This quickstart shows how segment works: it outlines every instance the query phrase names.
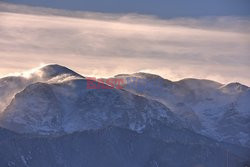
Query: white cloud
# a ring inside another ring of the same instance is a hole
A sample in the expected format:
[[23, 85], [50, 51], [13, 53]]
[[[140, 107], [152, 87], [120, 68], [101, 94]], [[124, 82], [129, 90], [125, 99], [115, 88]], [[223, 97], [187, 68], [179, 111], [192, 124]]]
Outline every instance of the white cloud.
[[223, 82], [239, 81], [246, 84], [250, 85], [250, 36], [250, 18], [229, 17], [192, 18], [184, 18], [165, 20], [161, 20], [153, 17], [134, 15], [119, 15], [90, 13], [70, 12], [55, 10], [31, 10], [28, 11], [33, 14], [23, 14], [3, 12], [0, 13], [0, 62], [1, 60], [0, 73], [3, 75], [7, 73], [19, 71], [33, 67], [42, 63], [58, 63], [69, 67], [84, 75], [111, 76], [118, 73], [130, 73], [140, 71], [145, 71], [159, 74], [166, 78], [176, 80], [187, 77], [205, 78], [217, 80]]

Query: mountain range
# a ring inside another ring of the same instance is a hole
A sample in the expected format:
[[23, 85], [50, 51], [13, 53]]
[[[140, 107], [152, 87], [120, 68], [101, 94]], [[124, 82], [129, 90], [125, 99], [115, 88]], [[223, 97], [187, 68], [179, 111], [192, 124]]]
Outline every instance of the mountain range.
[[66, 166], [84, 166], [88, 167], [109, 166], [159, 167], [163, 166], [220, 167], [228, 165], [237, 167], [249, 165], [250, 149], [250, 90], [248, 86], [237, 83], [222, 84], [214, 81], [195, 79], [185, 79], [174, 82], [153, 74], [141, 73], [116, 75], [111, 79], [124, 79], [123, 89], [116, 89], [104, 82], [109, 89], [87, 89], [89, 78], [81, 75], [66, 67], [55, 64], [50, 64], [16, 76], [9, 76], [0, 79], [0, 166]]

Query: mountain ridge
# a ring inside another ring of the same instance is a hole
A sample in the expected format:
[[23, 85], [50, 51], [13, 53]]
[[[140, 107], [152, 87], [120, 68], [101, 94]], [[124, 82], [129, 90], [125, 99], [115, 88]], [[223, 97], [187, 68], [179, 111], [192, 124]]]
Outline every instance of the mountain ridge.
[[[116, 166], [145, 166], [149, 167], [162, 166], [195, 166], [200, 165], [218, 167], [225, 166], [228, 161], [232, 167], [238, 167], [248, 164], [248, 158], [250, 154], [248, 135], [248, 125], [249, 112], [244, 110], [248, 107], [248, 101], [250, 97], [250, 91], [229, 93], [221, 92], [221, 86], [211, 81], [187, 80], [179, 82], [173, 82], [151, 74], [140, 74], [137, 84], [130, 86], [125, 84], [134, 84], [135, 80], [125, 80], [131, 82], [124, 82], [123, 89], [116, 89], [112, 87], [108, 89], [87, 89], [88, 77], [84, 77], [65, 67], [58, 65], [51, 65], [33, 70], [25, 76], [0, 78], [0, 98], [9, 98], [4, 101], [9, 103], [0, 114], [0, 166], [40, 167], [47, 166], [84, 166], [95, 167], [101, 166], [105, 167]], [[213, 123], [213, 115], [219, 118], [217, 132], [221, 137], [230, 136], [232, 140], [218, 138], [211, 133], [214, 127], [204, 128], [205, 123]], [[201, 110], [203, 104], [210, 106], [210, 102], [215, 107], [209, 112]], [[235, 103], [228, 105], [222, 103], [227, 97]], [[220, 94], [217, 105], [213, 99], [215, 94]], [[132, 76], [126, 75], [119, 75], [119, 79]], [[91, 80], [91, 82], [98, 84], [100, 82]]]
[[[250, 97], [248, 94], [249, 87], [243, 85], [238, 83], [233, 83], [225, 85], [209, 80], [203, 80], [191, 78], [178, 81], [171, 81], [154, 74], [142, 73], [116, 75], [114, 78], [121, 78], [125, 80], [122, 90], [113, 89], [109, 90], [87, 90], [87, 86], [88, 79], [65, 67], [55, 64], [50, 64], [31, 71], [26, 79], [22, 73], [19, 77], [9, 77], [0, 79], [0, 95], [5, 103], [4, 111], [0, 113], [1, 124], [11, 129], [20, 128], [16, 131], [28, 132], [26, 128], [18, 124], [26, 119], [21, 115], [29, 113], [27, 116], [30, 128], [34, 125], [35, 129], [41, 125], [40, 131], [45, 134], [51, 131], [54, 133], [66, 128], [69, 132], [74, 131], [74, 126], [80, 130], [86, 130], [92, 127], [98, 128], [108, 125], [112, 125], [112, 120], [117, 125], [121, 126], [119, 119], [129, 119], [121, 124], [123, 128], [125, 126], [133, 129], [138, 132], [142, 131], [152, 118], [161, 119], [160, 112], [164, 118], [164, 113], [170, 113], [174, 115], [173, 119], [178, 121], [181, 126], [186, 127], [198, 133], [215, 139], [221, 141], [248, 146], [250, 142], [247, 138], [250, 125], [244, 124], [250, 116], [249, 111], [247, 111], [248, 105], [247, 101]], [[133, 118], [137, 110], [140, 111], [146, 110], [148, 114], [142, 113]], [[86, 120], [85, 128], [81, 127], [83, 123], [81, 119]], [[113, 110], [120, 110], [123, 112], [110, 112]], [[229, 87], [229, 93], [224, 90]], [[102, 108], [108, 111], [108, 112], [99, 110]], [[15, 84], [17, 88], [13, 88], [12, 84]], [[233, 87], [236, 91], [232, 91], [230, 87]], [[14, 126], [13, 121], [19, 123]], [[80, 120], [77, 114], [82, 115]], [[132, 102], [135, 98], [139, 101]], [[167, 109], [162, 109], [163, 104]], [[234, 130], [238, 135], [232, 133]], [[126, 112], [132, 109], [133, 112]], [[231, 115], [236, 112], [236, 116]], [[65, 127], [62, 126], [65, 122]], [[85, 112], [88, 110], [92, 112]], [[154, 110], [158, 112], [153, 113]], [[119, 115], [122, 113], [126, 115]], [[44, 133], [42, 127], [44, 127]]]

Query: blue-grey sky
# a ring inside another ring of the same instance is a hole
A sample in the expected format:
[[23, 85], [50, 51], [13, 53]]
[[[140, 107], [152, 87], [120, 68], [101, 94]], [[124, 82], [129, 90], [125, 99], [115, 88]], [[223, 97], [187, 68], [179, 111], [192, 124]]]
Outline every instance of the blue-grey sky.
[[214, 16], [250, 16], [250, 0], [2, 0], [2, 1], [36, 6], [47, 7], [62, 9], [76, 10], [97, 12], [118, 13], [136, 13], [140, 14], [153, 15], [157, 16], [161, 18], [180, 17], [191, 17]]

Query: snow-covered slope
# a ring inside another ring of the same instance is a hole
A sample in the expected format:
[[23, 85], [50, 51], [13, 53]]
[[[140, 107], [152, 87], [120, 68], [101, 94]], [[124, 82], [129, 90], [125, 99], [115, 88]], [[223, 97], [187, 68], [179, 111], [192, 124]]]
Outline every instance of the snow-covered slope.
[[10, 102], [16, 93], [22, 90], [25, 86], [29, 84], [29, 82], [26, 78], [22, 77], [18, 77], [10, 76], [11, 77], [7, 77], [0, 79], [0, 112], [4, 110], [4, 109]]
[[175, 82], [170, 81], [154, 75], [142, 73], [137, 73], [129, 75], [127, 74], [121, 75], [117, 75], [116, 78], [123, 78], [127, 81], [124, 86], [125, 89], [135, 94], [139, 94], [151, 99], [155, 99], [169, 107], [181, 119], [188, 123], [190, 127], [197, 132], [218, 140], [250, 146], [250, 95], [249, 97], [250, 88], [239, 83], [232, 83], [225, 85], [212, 81], [208, 80], [190, 79], [186, 79]]
[[[163, 122], [166, 124], [174, 124], [174, 126], [182, 126], [182, 124], [167, 107], [156, 101], [147, 99], [141, 96], [135, 95], [123, 90], [113, 89], [87, 89], [87, 80], [79, 75], [60, 66], [50, 65], [38, 70], [42, 73], [40, 79], [35, 80], [40, 82], [31, 83], [23, 90], [16, 94], [10, 103], [0, 115], [0, 124], [1, 126], [17, 132], [33, 133], [70, 132], [103, 128], [109, 126], [117, 126], [131, 129], [140, 133], [153, 120], [158, 120]], [[67, 79], [62, 80], [60, 76], [67, 76]], [[33, 74], [36, 76], [37, 72]]]
[[77, 78], [84, 78], [84, 77], [65, 67], [56, 64], [52, 64], [50, 65], [43, 66], [21, 73], [16, 76], [10, 76], [2, 78], [0, 78], [0, 100], [1, 98], [0, 105], [0, 112], [4, 110], [17, 93], [23, 90], [24, 88], [33, 83], [40, 82], [47, 82], [52, 83], [63, 82], [63, 81], [72, 79]]

